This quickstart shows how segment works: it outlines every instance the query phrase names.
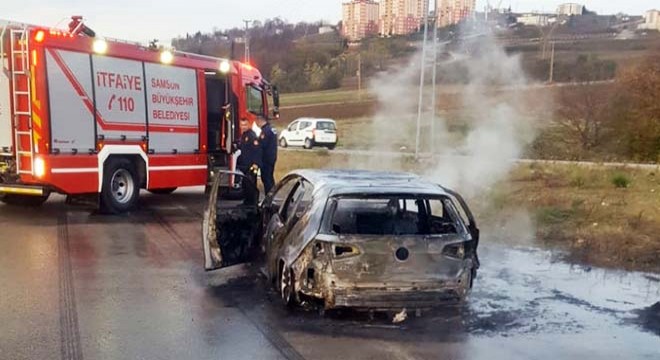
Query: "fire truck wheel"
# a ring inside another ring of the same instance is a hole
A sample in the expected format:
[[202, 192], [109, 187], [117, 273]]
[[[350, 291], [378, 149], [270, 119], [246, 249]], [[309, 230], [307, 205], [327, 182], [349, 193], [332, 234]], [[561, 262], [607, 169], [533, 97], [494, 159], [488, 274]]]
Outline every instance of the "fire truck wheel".
[[117, 214], [132, 210], [136, 206], [139, 195], [139, 186], [137, 173], [134, 165], [130, 160], [123, 158], [112, 158], [107, 161], [104, 168], [103, 183], [101, 195], [101, 209], [104, 213]]
[[177, 189], [175, 186], [174, 188], [170, 188], [154, 189], [148, 190], [150, 193], [158, 195], [167, 195], [172, 193]]
[[50, 194], [46, 193], [45, 195], [39, 196], [22, 195], [12, 194], [5, 194], [4, 196], [0, 197], [0, 201], [6, 204], [16, 206], [23, 206], [34, 207], [41, 206], [48, 198]]

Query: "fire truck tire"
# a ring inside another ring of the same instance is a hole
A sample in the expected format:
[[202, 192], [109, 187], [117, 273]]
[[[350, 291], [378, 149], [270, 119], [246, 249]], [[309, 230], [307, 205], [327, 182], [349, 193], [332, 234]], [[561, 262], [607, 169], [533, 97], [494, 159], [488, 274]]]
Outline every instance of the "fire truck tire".
[[15, 206], [19, 206], [34, 207], [41, 206], [48, 198], [50, 194], [46, 193], [45, 195], [39, 196], [22, 195], [12, 194], [5, 194], [4, 196], [0, 196], [0, 201], [6, 204]]
[[168, 188], [154, 189], [148, 190], [150, 193], [158, 195], [167, 195], [172, 193], [178, 189], [175, 187], [172, 188]]
[[105, 163], [101, 196], [101, 211], [108, 214], [118, 214], [130, 211], [136, 207], [139, 195], [139, 182], [137, 172], [133, 163], [129, 160], [125, 158], [111, 158]]

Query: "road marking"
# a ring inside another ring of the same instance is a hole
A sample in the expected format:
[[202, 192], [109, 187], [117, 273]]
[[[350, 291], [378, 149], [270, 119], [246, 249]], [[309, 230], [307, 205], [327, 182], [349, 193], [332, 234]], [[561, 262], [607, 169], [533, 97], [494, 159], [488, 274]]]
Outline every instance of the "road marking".
[[58, 264], [59, 286], [59, 304], [60, 346], [60, 358], [63, 360], [82, 360], [83, 356], [80, 338], [79, 326], [76, 305], [75, 291], [73, 281], [73, 277], [72, 266], [70, 256], [69, 235], [67, 214], [65, 213], [58, 218], [58, 231], [57, 235], [58, 243]]

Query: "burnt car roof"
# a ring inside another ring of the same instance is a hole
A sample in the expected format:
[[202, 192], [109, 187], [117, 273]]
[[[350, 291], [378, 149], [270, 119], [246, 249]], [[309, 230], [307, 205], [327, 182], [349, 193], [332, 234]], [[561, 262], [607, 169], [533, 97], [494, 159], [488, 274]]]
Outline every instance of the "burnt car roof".
[[401, 172], [393, 172], [358, 170], [326, 170], [304, 169], [294, 171], [289, 174], [301, 176], [312, 183], [317, 191], [321, 191], [329, 196], [358, 193], [383, 194], [403, 193], [437, 195], [447, 195], [446, 191], [439, 185], [428, 181], [417, 175], [411, 173]]

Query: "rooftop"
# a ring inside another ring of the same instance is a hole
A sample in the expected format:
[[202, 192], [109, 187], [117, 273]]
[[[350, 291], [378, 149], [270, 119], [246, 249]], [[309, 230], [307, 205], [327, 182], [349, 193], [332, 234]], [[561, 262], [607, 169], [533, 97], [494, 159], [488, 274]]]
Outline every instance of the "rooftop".
[[297, 174], [303, 177], [312, 183], [317, 190], [321, 190], [331, 195], [355, 193], [382, 193], [386, 194], [399, 193], [432, 194], [437, 195], [447, 194], [443, 188], [437, 184], [428, 181], [415, 174], [402, 172], [392, 172], [357, 170], [320, 170], [304, 169], [291, 172]]

